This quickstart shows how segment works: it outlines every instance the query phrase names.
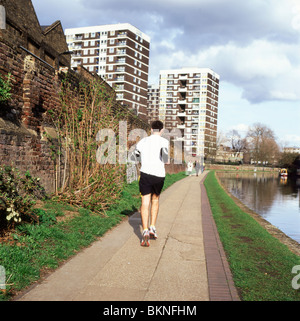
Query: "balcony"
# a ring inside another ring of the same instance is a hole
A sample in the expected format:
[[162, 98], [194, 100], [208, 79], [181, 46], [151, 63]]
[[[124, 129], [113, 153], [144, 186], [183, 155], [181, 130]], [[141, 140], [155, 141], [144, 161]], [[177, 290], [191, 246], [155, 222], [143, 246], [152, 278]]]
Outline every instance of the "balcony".
[[180, 92], [187, 92], [187, 88], [185, 87], [181, 87], [177, 90]]
[[180, 105], [185, 104], [187, 103], [186, 100], [186, 99], [182, 100], [178, 100], [178, 104], [182, 104]]
[[185, 125], [183, 124], [178, 124], [177, 127], [179, 129], [185, 129]]
[[119, 32], [117, 36], [118, 38], [127, 37], [127, 32], [123, 31], [125, 32]]
[[124, 41], [119, 41], [117, 44], [117, 46], [126, 46], [126, 40]]
[[178, 117], [186, 117], [186, 113], [184, 112], [178, 112], [177, 116], [178, 114]]
[[116, 72], [125, 72], [125, 67], [117, 67]]
[[118, 59], [117, 59], [116, 63], [125, 63], [126, 61], [126, 59], [124, 58], [120, 58]]
[[126, 50], [125, 49], [123, 50], [117, 50], [117, 55], [125, 55], [126, 54]]
[[179, 75], [179, 80], [187, 80], [188, 78], [188, 76], [186, 75]]
[[118, 76], [114, 79], [116, 79], [116, 81], [121, 81], [121, 82], [125, 80], [125, 77], [123, 76]]

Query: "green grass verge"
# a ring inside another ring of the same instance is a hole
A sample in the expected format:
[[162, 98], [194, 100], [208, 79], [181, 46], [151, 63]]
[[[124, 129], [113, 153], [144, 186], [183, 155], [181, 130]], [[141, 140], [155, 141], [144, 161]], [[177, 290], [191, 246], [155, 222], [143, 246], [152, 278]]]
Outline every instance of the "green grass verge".
[[[102, 215], [93, 213], [86, 209], [82, 208], [77, 209], [67, 204], [62, 204], [52, 200], [45, 203], [42, 209], [37, 209], [42, 219], [42, 223], [38, 225], [28, 224], [21, 225], [13, 234], [10, 242], [0, 243], [0, 266], [4, 266], [6, 273], [6, 283], [11, 285], [6, 286], [7, 291], [6, 295], [0, 292], [0, 300], [9, 300], [12, 295], [28, 286], [40, 278], [42, 273], [56, 268], [65, 260], [69, 258], [85, 247], [86, 247], [107, 231], [117, 224], [126, 216], [137, 210], [140, 206], [141, 198], [140, 200], [138, 181], [126, 185], [122, 193], [122, 197]], [[165, 180], [164, 189], [186, 176], [184, 172], [176, 174], [167, 174]], [[61, 222], [57, 222], [58, 218], [65, 216], [65, 210], [74, 213], [73, 218]]]
[[224, 190], [219, 184], [215, 175], [214, 171], [208, 173], [204, 183], [218, 231], [228, 259], [233, 276], [234, 281], [243, 301], [300, 301], [300, 290], [293, 289], [292, 281], [296, 274], [292, 274], [292, 270], [294, 266], [300, 265], [300, 257], [291, 252], [286, 245], [282, 244], [279, 240], [272, 236], [253, 218], [238, 207], [234, 201]]

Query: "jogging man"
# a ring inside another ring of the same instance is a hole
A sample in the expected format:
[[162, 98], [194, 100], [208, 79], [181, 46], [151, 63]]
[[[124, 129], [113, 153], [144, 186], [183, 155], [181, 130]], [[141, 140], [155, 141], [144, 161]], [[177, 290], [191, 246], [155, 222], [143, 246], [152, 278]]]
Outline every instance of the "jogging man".
[[[142, 199], [141, 210], [141, 216], [143, 231], [143, 238], [141, 244], [143, 246], [150, 246], [149, 239], [151, 238], [156, 239], [157, 235], [155, 226], [159, 208], [159, 197], [164, 184], [165, 176], [165, 164], [168, 160], [169, 143], [167, 139], [161, 137], [163, 130], [163, 123], [160, 121], [154, 121], [151, 126], [151, 135], [142, 139], [136, 144], [135, 155], [141, 162], [140, 176], [139, 183], [139, 187]], [[149, 218], [149, 207], [151, 203], [150, 226], [148, 226]]]

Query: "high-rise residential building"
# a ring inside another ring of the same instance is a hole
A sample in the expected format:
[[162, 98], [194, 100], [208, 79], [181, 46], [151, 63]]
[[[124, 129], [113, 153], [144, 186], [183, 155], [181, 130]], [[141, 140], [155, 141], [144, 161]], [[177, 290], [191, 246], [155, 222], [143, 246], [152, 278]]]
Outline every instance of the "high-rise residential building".
[[154, 121], [159, 119], [159, 85], [149, 85], [148, 88], [148, 107], [147, 105], [148, 111], [148, 121], [150, 124]]
[[150, 44], [150, 38], [138, 29], [130, 24], [126, 23], [124, 24], [118, 24], [94, 26], [78, 28], [66, 29], [65, 33], [69, 49], [72, 53], [71, 65], [74, 69], [77, 65], [82, 65], [91, 72], [97, 73], [112, 87], [116, 90], [116, 96], [118, 101], [132, 110], [138, 115], [145, 119], [147, 118], [147, 94]]
[[183, 68], [174, 70], [164, 70], [160, 71], [160, 96], [159, 117], [165, 124], [166, 129], [170, 131], [175, 128], [181, 130], [184, 152], [189, 155], [200, 157], [212, 158], [216, 152], [217, 127], [218, 109], [219, 83], [219, 75], [210, 69], [206, 68]]

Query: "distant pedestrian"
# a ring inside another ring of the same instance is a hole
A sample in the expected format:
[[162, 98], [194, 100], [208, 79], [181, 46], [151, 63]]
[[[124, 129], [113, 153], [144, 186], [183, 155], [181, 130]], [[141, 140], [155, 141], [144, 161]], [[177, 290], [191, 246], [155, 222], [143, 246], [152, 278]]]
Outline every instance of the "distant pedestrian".
[[[150, 246], [149, 240], [150, 238], [157, 239], [156, 223], [159, 207], [159, 197], [163, 187], [165, 178], [165, 164], [168, 160], [169, 143], [167, 139], [161, 137], [163, 130], [163, 123], [160, 121], [154, 121], [151, 125], [151, 135], [142, 139], [137, 143], [135, 151], [135, 156], [139, 158], [141, 162], [140, 176], [139, 183], [139, 187], [142, 199], [141, 210], [141, 217], [143, 230], [141, 246]], [[149, 218], [149, 208], [151, 204], [150, 226], [148, 228]]]
[[196, 161], [195, 165], [196, 175], [197, 177], [199, 173], [201, 167], [199, 161]]
[[187, 165], [187, 171], [189, 176], [191, 176], [193, 169], [193, 164], [190, 160]]

